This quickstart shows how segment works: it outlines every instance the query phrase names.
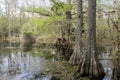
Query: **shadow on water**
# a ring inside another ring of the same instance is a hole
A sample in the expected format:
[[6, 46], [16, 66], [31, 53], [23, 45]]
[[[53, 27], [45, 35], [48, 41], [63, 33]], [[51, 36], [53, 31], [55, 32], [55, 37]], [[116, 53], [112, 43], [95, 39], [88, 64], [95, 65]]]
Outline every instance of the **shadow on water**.
[[[34, 74], [39, 73], [45, 70], [46, 68], [46, 63], [47, 65], [45, 58], [44, 60], [41, 56], [41, 55], [45, 56], [43, 54], [46, 52], [42, 50], [37, 51], [37, 49], [32, 49], [32, 46], [31, 48], [29, 44], [29, 47], [22, 48], [22, 46], [14, 44], [15, 45], [11, 44], [11, 46], [7, 45], [7, 43], [4, 44], [3, 42], [0, 46], [0, 80], [31, 80], [29, 79], [36, 80], [50, 80], [51, 76], [50, 76], [51, 74], [49, 73], [43, 76], [39, 77], [36, 78]], [[48, 51], [49, 53], [49, 50], [45, 51], [47, 52]]]

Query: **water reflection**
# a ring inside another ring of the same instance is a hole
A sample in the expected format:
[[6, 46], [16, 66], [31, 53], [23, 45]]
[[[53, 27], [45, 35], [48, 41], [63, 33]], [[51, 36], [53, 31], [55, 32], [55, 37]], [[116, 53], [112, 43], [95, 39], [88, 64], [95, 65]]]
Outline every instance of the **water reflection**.
[[106, 74], [106, 75], [103, 80], [113, 80], [111, 79], [112, 75], [113, 71], [112, 72], [113, 68], [112, 60], [108, 59], [109, 58], [109, 54], [107, 53], [103, 53], [102, 56], [103, 60], [100, 60], [100, 61], [102, 64], [104, 68], [104, 70]]
[[[18, 47], [17, 48], [15, 47], [2, 46], [0, 49], [0, 80], [29, 80], [29, 78], [30, 78], [37, 72], [43, 71], [45, 68], [46, 67], [45, 60], [41, 58], [38, 55], [36, 56], [35, 57], [33, 51], [29, 52], [28, 49], [26, 52], [22, 51], [24, 50]], [[43, 77], [39, 80], [50, 80], [50, 78], [46, 76], [44, 77]], [[37, 53], [40, 54], [40, 53], [41, 52]], [[36, 80], [35, 78], [34, 80]], [[36, 55], [36, 52], [35, 53]]]
[[111, 66], [113, 66], [111, 60], [101, 60], [101, 62], [104, 68], [104, 70], [106, 74], [105, 78], [102, 80], [111, 80], [112, 75], [112, 71], [113, 67]]
[[[40, 49], [29, 47], [25, 47], [24, 49], [21, 45], [17, 45], [13, 44], [15, 45], [12, 44], [12, 47], [7, 46], [9, 45], [4, 44], [2, 45], [1, 43], [0, 48], [0, 80], [30, 80], [29, 78], [33, 77], [34, 74], [38, 72], [42, 72], [47, 67], [46, 64], [45, 59], [50, 60], [48, 61], [53, 61], [53, 62], [57, 60], [60, 60], [60, 57], [54, 49], [45, 49], [47, 48]], [[106, 59], [107, 60], [100, 60], [100, 61], [102, 64], [106, 73], [106, 75], [104, 79], [102, 80], [113, 80], [111, 79], [113, 72], [113, 66], [112, 61], [108, 59], [108, 61], [107, 58], [109, 58], [109, 54], [107, 53], [103, 53], [102, 58]], [[36, 79], [32, 79], [35, 80], [50, 80], [50, 76], [51, 77], [48, 73], [48, 75], [43, 76]]]

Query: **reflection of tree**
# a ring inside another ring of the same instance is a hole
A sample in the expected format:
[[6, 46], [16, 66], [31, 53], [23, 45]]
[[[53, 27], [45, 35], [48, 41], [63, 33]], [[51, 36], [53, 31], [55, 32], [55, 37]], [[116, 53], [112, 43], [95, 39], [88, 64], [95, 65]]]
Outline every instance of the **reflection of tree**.
[[0, 55], [0, 73], [2, 73], [2, 69], [3, 59], [3, 52], [1, 52]]
[[[18, 49], [16, 48], [12, 48], [10, 45], [10, 47], [6, 47], [5, 49], [4, 44], [1, 44], [0, 47], [0, 74], [2, 77], [1, 73], [6, 74], [12, 76], [10, 75], [21, 74], [22, 71], [28, 71], [29, 70], [30, 60], [30, 56], [28, 57], [29, 54], [23, 52], [22, 48]], [[8, 46], [10, 44], [6, 45]], [[7, 66], [6, 64], [7, 62]]]
[[14, 53], [13, 49], [12, 51], [10, 47], [10, 52], [8, 56], [8, 70], [9, 68], [8, 73], [11, 74], [15, 74], [16, 72], [16, 68], [15, 70], [16, 64], [16, 62], [15, 62], [13, 57]]
[[8, 55], [8, 74], [11, 75], [19, 74], [23, 71], [26, 71], [27, 69], [28, 60], [27, 57], [28, 59], [26, 52], [25, 54], [22, 50], [18, 51], [19, 50], [15, 51], [17, 50], [14, 51], [14, 49], [10, 49], [10, 51]]
[[[8, 68], [9, 69], [8, 72], [10, 75], [19, 74], [21, 73], [21, 71], [27, 71], [28, 67], [27, 65], [29, 64], [29, 61], [30, 59], [29, 60], [27, 54], [21, 51], [20, 51], [20, 53], [19, 52], [14, 52], [13, 50], [10, 54], [12, 54], [12, 55], [8, 55], [8, 63], [10, 63], [8, 64]], [[12, 56], [13, 55], [13, 56]]]
[[2, 64], [3, 53], [0, 53], [0, 64]]

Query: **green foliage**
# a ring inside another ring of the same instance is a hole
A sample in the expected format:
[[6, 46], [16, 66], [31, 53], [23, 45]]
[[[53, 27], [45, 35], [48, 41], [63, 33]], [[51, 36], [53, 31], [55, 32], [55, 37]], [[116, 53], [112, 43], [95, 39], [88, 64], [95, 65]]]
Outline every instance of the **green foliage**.
[[38, 41], [43, 38], [47, 38], [45, 39], [51, 38], [53, 39], [59, 36], [60, 34], [60, 26], [62, 25], [61, 22], [63, 22], [64, 18], [65, 18], [66, 14], [63, 14], [67, 11], [69, 11], [73, 9], [74, 7], [74, 5], [70, 5], [63, 3], [65, 2], [55, 1], [52, 6], [52, 7], [49, 8], [49, 10], [44, 8], [44, 9], [40, 7], [38, 7], [32, 6], [28, 7], [27, 11], [29, 12], [38, 13], [40, 15], [45, 16], [41, 19], [33, 19], [31, 18], [28, 22], [24, 24], [21, 30], [22, 33], [29, 33], [29, 32], [33, 34], [35, 36], [36, 36]]
[[4, 16], [0, 16], [0, 30], [1, 30], [5, 31], [7, 27], [6, 23], [7, 21], [6, 17]]
[[53, 56], [50, 54], [52, 50], [50, 49], [44, 49], [46, 50], [42, 49], [35, 48], [30, 51], [28, 52], [34, 57], [36, 57], [37, 56], [42, 58], [49, 59]]
[[52, 8], [55, 14], [56, 13], [61, 13], [72, 10], [73, 6], [74, 5], [69, 5], [62, 2], [55, 2], [52, 7]]
[[51, 12], [40, 7], [38, 7], [38, 8], [34, 6], [29, 6], [31, 7], [28, 7], [26, 11], [28, 12], [32, 12], [37, 13], [40, 15], [46, 16], [50, 16], [51, 14]]
[[113, 57], [115, 58], [119, 56], [117, 55], [120, 55], [120, 49], [118, 48], [116, 48], [113, 53]]
[[57, 1], [59, 2], [55, 2], [52, 6], [53, 7], [49, 8], [49, 10], [44, 8], [32, 6], [28, 7], [29, 8], [25, 11], [30, 12], [38, 13], [39, 15], [48, 16], [58, 15], [62, 15], [64, 12], [72, 10], [74, 7], [74, 5], [70, 5], [66, 4], [63, 2]]
[[[35, 19], [31, 19], [26, 23], [25, 23], [21, 29], [21, 32], [22, 34], [27, 33], [31, 33], [38, 38], [40, 38], [37, 40], [39, 41], [39, 39], [44, 38], [43, 39], [45, 38], [48, 39], [49, 38], [53, 38], [53, 39], [57, 37], [58, 36], [60, 32], [59, 33], [59, 29], [58, 29], [60, 24], [58, 23], [60, 22], [63, 20], [63, 17], [55, 15], [56, 16], [53, 16], [49, 18]], [[56, 24], [57, 22], [57, 25], [54, 24]]]
[[[47, 33], [45, 31], [49, 32], [48, 31], [48, 30], [51, 31], [49, 30], [56, 28], [54, 27], [50, 27], [52, 26], [48, 24], [52, 24], [53, 21], [53, 23], [58, 20], [59, 20], [60, 22], [60, 17], [62, 19], [61, 17], [57, 16], [55, 16], [50, 18], [36, 19], [31, 19], [26, 23], [24, 24], [21, 30], [22, 33], [27, 33], [31, 32], [32, 34], [36, 35], [40, 33]], [[56, 17], [57, 17], [57, 18], [56, 19]], [[59, 19], [58, 19], [58, 18], [59, 18]]]
[[63, 9], [64, 7], [64, 3], [62, 2], [55, 2], [52, 7], [53, 11], [56, 13], [58, 13], [58, 11]]

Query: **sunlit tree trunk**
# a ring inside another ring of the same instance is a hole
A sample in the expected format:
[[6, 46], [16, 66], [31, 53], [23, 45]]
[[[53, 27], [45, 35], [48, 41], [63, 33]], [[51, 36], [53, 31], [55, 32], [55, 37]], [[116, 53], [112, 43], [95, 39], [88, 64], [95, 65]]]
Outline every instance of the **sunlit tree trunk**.
[[69, 61], [70, 64], [75, 65], [73, 64], [78, 64], [79, 63], [82, 52], [82, 34], [83, 20], [83, 13], [82, 4], [82, 0], [77, 0], [77, 23], [76, 34], [76, 38], [75, 45], [74, 52], [71, 57]]

